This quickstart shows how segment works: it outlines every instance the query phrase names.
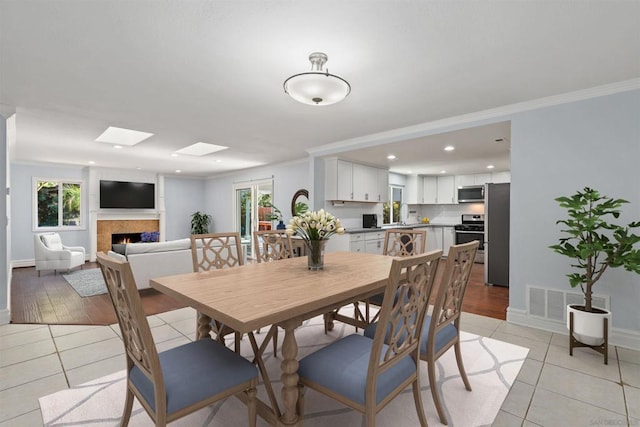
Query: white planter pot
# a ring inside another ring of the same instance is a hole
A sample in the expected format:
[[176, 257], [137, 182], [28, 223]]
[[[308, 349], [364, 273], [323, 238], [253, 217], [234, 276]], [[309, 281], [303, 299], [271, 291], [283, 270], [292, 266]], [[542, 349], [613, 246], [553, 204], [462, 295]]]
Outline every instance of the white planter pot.
[[567, 327], [569, 330], [569, 325], [570, 313], [573, 313], [573, 323], [574, 329], [573, 336], [579, 341], [584, 344], [595, 346], [601, 345], [604, 341], [604, 318], [608, 318], [608, 336], [610, 333], [612, 315], [610, 311], [598, 308], [602, 313], [588, 312], [576, 308], [576, 307], [584, 307], [576, 304], [567, 306]]

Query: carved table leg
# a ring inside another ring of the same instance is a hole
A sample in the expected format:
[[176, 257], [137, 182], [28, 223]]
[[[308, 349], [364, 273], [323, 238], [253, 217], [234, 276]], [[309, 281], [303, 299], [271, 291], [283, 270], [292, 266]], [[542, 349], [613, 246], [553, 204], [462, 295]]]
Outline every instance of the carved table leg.
[[211, 318], [208, 316], [201, 313], [197, 313], [197, 320], [196, 339], [198, 340], [200, 339], [211, 338], [210, 334], [211, 328]]
[[285, 322], [282, 326], [285, 330], [285, 335], [282, 347], [282, 354], [283, 360], [281, 364], [282, 376], [281, 374], [282, 389], [281, 393], [284, 409], [281, 419], [282, 424], [287, 425], [299, 425], [301, 418], [297, 412], [298, 388], [298, 362], [297, 358], [298, 348], [294, 333], [296, 328], [303, 322], [296, 320]]

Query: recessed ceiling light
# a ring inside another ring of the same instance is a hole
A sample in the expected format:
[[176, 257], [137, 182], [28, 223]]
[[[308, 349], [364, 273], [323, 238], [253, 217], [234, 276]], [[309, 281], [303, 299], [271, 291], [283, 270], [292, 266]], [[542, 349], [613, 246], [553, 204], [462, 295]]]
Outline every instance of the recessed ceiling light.
[[496, 167], [493, 165], [489, 165], [488, 164], [487, 169], [493, 169]]
[[213, 153], [219, 151], [227, 149], [229, 147], [200, 142], [195, 143], [195, 144], [188, 146], [176, 151], [176, 153], [197, 156], [201, 156]]
[[154, 135], [151, 133], [144, 132], [121, 128], [113, 127], [109, 126], [95, 141], [130, 146], [135, 145], [144, 140]]
[[395, 160], [396, 158], [396, 156], [392, 154], [390, 155], [388, 155], [387, 158], [389, 160]]
[[120, 145], [114, 145], [113, 148], [116, 149], [121, 149], [124, 147]]
[[88, 160], [88, 164], [92, 164], [91, 165], [95, 164], [95, 161], [91, 161], [93, 160], [89, 161]]
[[223, 161], [220, 159], [216, 159], [215, 161], [216, 163], [220, 163]]
[[171, 153], [171, 155], [169, 156], [174, 157], [178, 157], [178, 154], [176, 153]]
[[408, 170], [407, 173], [410, 174], [413, 172], [410, 170]]
[[451, 151], [455, 150], [455, 147], [450, 145], [447, 146], [443, 149], [446, 151]]
[[181, 171], [182, 170], [178, 169], [174, 171], [177, 173], [181, 173]]
[[446, 173], [446, 170], [441, 170], [440, 173], [442, 174]]
[[136, 170], [141, 170], [141, 167], [136, 167]]

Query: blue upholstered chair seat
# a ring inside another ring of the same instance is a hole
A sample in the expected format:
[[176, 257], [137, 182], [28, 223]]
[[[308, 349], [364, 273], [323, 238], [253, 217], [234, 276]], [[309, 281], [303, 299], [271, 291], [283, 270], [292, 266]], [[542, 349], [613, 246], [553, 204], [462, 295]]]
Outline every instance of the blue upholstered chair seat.
[[[360, 404], [365, 404], [365, 395], [368, 367], [373, 344], [373, 340], [354, 334], [343, 338], [307, 356], [300, 361], [299, 368], [299, 375], [304, 378], [344, 396]], [[411, 356], [407, 356], [379, 376], [376, 385], [376, 403], [378, 403], [416, 371], [416, 364]], [[380, 354], [384, 355], [386, 351], [386, 344]]]
[[[167, 398], [167, 413], [173, 413], [190, 405], [257, 377], [257, 368], [250, 362], [214, 340], [204, 339], [159, 353], [159, 357], [165, 383]], [[154, 386], [136, 365], [130, 371], [130, 379], [151, 407], [155, 410]]]
[[[458, 332], [456, 328], [453, 324], [449, 324], [436, 334], [435, 351], [436, 353], [457, 336]], [[431, 316], [426, 316], [421, 338], [421, 346], [420, 350], [421, 354], [426, 354]], [[367, 327], [364, 332], [364, 336], [371, 339], [374, 338], [377, 326], [377, 322]]]
[[384, 297], [384, 293], [379, 293], [381, 294], [377, 294], [369, 298], [369, 302], [376, 305], [381, 306], [382, 306], [383, 301]]

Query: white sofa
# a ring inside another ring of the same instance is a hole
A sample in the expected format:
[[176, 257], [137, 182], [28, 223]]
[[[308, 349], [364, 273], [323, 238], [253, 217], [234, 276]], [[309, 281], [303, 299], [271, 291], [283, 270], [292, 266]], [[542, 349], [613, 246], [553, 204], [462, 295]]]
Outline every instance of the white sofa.
[[138, 290], [139, 289], [145, 289], [150, 287], [149, 282], [151, 278], [167, 276], [178, 274], [193, 272], [193, 265], [191, 251], [191, 243], [189, 238], [162, 242], [140, 243], [133, 243], [127, 244], [124, 255], [111, 251], [107, 252], [109, 256], [125, 261], [129, 261]]
[[85, 249], [82, 247], [73, 247], [63, 245], [59, 233], [38, 233], [34, 235], [35, 267], [39, 276], [41, 270], [57, 270], [63, 270], [68, 271], [72, 268], [79, 266], [82, 267], [85, 262]]

